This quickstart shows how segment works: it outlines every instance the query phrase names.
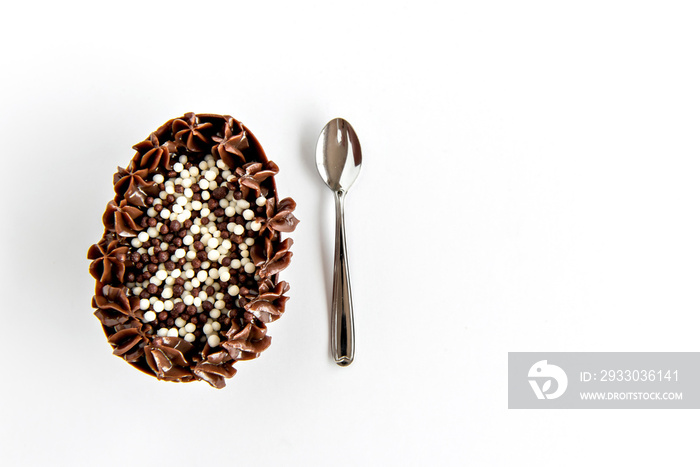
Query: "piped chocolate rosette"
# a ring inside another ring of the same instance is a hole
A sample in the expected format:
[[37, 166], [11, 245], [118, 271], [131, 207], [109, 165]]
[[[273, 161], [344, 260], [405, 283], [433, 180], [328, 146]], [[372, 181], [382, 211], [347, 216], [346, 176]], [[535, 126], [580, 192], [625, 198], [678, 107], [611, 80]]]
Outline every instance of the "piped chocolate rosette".
[[101, 240], [89, 248], [90, 272], [97, 282], [92, 304], [115, 354], [137, 368], [162, 380], [180, 382], [203, 380], [217, 388], [225, 387], [225, 380], [236, 373], [236, 361], [254, 359], [270, 345], [266, 324], [276, 320], [284, 313], [289, 285], [277, 275], [290, 264], [292, 239], [280, 236], [294, 230], [298, 222], [293, 214], [296, 204], [290, 197], [278, 201], [274, 179], [279, 167], [267, 159], [259, 143], [246, 127], [230, 116], [188, 113], [182, 117], [170, 120], [134, 148], [137, 152], [125, 170], [120, 167], [114, 177], [115, 198], [108, 203], [103, 219], [105, 231]]

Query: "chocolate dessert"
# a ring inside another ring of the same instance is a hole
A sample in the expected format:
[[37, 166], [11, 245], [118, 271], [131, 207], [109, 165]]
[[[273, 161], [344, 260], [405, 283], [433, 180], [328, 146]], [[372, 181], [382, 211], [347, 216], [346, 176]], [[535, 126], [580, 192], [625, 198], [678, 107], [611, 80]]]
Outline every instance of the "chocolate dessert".
[[298, 222], [292, 213], [296, 205], [290, 197], [278, 201], [274, 179], [278, 166], [267, 159], [259, 143], [246, 127], [230, 116], [190, 113], [167, 122], [142, 142], [134, 146], [136, 153], [126, 168], [119, 167], [114, 177], [115, 198], [109, 202], [102, 218], [105, 230], [102, 240], [89, 248], [90, 272], [97, 282], [92, 304], [115, 354], [137, 368], [162, 380], [181, 382], [204, 380], [217, 389], [225, 386], [225, 379], [234, 376], [236, 361], [254, 359], [271, 344], [265, 324], [280, 318], [284, 311], [289, 287], [277, 274], [290, 264], [292, 240], [280, 235], [294, 230]]

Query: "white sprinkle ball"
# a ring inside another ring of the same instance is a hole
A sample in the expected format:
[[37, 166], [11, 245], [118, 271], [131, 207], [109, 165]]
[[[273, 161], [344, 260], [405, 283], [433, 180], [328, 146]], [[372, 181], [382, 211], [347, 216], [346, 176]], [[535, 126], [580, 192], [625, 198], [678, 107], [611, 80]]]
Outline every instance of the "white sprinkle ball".
[[170, 276], [176, 279], [180, 277], [182, 273], [183, 272], [179, 269], [174, 269], [174, 270], [170, 272]]
[[204, 190], [208, 189], [209, 185], [209, 181], [205, 179], [200, 179], [200, 181], [198, 183], [200, 189]]
[[200, 270], [197, 274], [197, 279], [200, 281], [205, 281], [208, 276], [208, 275], [207, 271], [203, 270]]
[[[195, 271], [192, 269], [188, 269], [185, 273], [186, 278], [190, 279], [194, 277], [195, 275]], [[191, 264], [190, 265], [191, 267]]]
[[176, 199], [176, 203], [181, 206], [185, 206], [186, 205], [188, 201], [186, 197], [184, 196], [180, 196]]
[[[225, 302], [222, 300], [217, 300], [214, 304], [215, 309], [221, 310], [225, 308]], [[212, 316], [212, 318], [216, 318], [219, 316]]]
[[236, 224], [233, 230], [233, 233], [236, 235], [242, 235], [245, 231], [245, 230], [243, 226], [244, 225]]
[[208, 343], [210, 347], [218, 347], [220, 343], [220, 339], [218, 335], [214, 334], [211, 334], [207, 339], [207, 343]]
[[200, 285], [200, 281], [196, 278], [192, 278], [190, 282], [191, 283], [193, 287], [199, 287]]
[[244, 250], [240, 252], [240, 255], [244, 258], [248, 258], [249, 256], [249, 252], [248, 250]]
[[205, 283], [207, 286], [215, 284], [214, 283], [214, 279], [212, 277], [208, 277], [205, 281]]
[[172, 298], [173, 294], [173, 289], [170, 287], [165, 287], [162, 292], [161, 295], [162, 298], [167, 299]]
[[183, 244], [188, 246], [193, 244], [194, 242], [194, 238], [190, 235], [186, 235], [182, 240]]
[[225, 239], [221, 242], [221, 246], [226, 250], [230, 250], [232, 246], [231, 240]]
[[196, 325], [192, 323], [187, 323], [185, 326], [185, 330], [189, 333], [193, 333], [196, 329]]
[[259, 206], [263, 206], [265, 205], [267, 200], [266, 199], [264, 196], [261, 196], [256, 199], [256, 205]]
[[220, 274], [218, 269], [213, 268], [208, 271], [209, 278], [206, 281], [207, 283], [210, 278], [212, 280], [212, 284], [215, 279], [219, 279], [220, 278]]
[[131, 245], [135, 248], [139, 248], [142, 246], [142, 242], [137, 238], [133, 238], [131, 241]]
[[210, 213], [210, 211], [208, 207], [203, 207], [200, 211], [200, 216], [203, 217], [208, 217]]
[[220, 310], [215, 308], [216, 309], [212, 309], [209, 313], [209, 316], [214, 319], [216, 319], [221, 316], [221, 312]]
[[170, 216], [171, 212], [166, 208], [165, 208], [161, 210], [160, 214], [161, 218], [166, 219], [168, 219]]
[[219, 244], [219, 240], [217, 238], [213, 237], [212, 237], [208, 239], [207, 244], [208, 247], [213, 249], [217, 248]]
[[184, 258], [186, 254], [186, 253], [185, 249], [181, 248], [180, 248], [175, 251], [174, 256], [179, 259]]
[[190, 231], [195, 235], [199, 234], [201, 230], [201, 227], [198, 225], [194, 224], [190, 227]]
[[187, 163], [188, 159], [186, 155], [185, 156], [184, 154], [179, 156], [178, 161], [182, 164], [183, 164]]
[[179, 333], [179, 331], [177, 328], [173, 327], [174, 328], [170, 328], [167, 332], [167, 336], [170, 337], [178, 337]]
[[186, 335], [186, 331], [185, 331], [184, 327], [180, 328], [179, 327], [178, 333], [180, 337], [184, 337]]
[[175, 320], [175, 325], [180, 328], [185, 326], [187, 323], [183, 318], [179, 317]]
[[221, 198], [223, 199], [219, 200], [219, 205], [220, 207], [225, 209], [226, 208], [229, 206], [229, 201], [225, 198]]
[[244, 266], [249, 263], [250, 263], [250, 259], [248, 257], [244, 257], [240, 260], [240, 264], [243, 266]]
[[202, 190], [201, 195], [202, 199], [206, 201], [210, 199], [210, 195], [209, 191], [205, 191], [207, 190], [203, 191]]
[[229, 206], [225, 208], [225, 214], [227, 217], [231, 217], [235, 216], [236, 212], [235, 208], [231, 206]]
[[213, 331], [212, 325], [208, 323], [204, 325], [202, 329], [203, 333], [207, 335], [211, 334]]
[[156, 300], [153, 304], [153, 310], [157, 313], [164, 311], [164, 304], [162, 301], [158, 300]]
[[195, 335], [190, 332], [189, 332], [185, 334], [184, 339], [185, 341], [190, 342], [194, 342], [195, 338]]
[[216, 165], [219, 169], [223, 169], [226, 168], [226, 165], [223, 160], [219, 159], [216, 161]]
[[172, 185], [168, 185], [166, 186], [164, 191], [168, 194], [174, 194], [175, 192], [174, 186]]
[[252, 237], [247, 237], [244, 242], [245, 242], [245, 244], [249, 246], [253, 246], [255, 241]]
[[199, 297], [195, 297], [193, 303], [194, 306], [199, 307], [200, 307], [202, 303], [202, 299]]
[[196, 256], [196, 252], [192, 250], [189, 250], [186, 254], [186, 259], [190, 261], [194, 260]]
[[212, 322], [212, 327], [214, 330], [215, 331], [219, 331], [221, 328], [221, 324], [218, 322], [214, 322], [213, 324]]
[[203, 302], [207, 300], [208, 298], [208, 296], [206, 292], [204, 291], [200, 291], [198, 295], [198, 299], [199, 297], [202, 301]]
[[208, 253], [207, 258], [208, 256], [209, 260], [214, 261], [218, 260], [220, 256], [220, 253], [217, 251], [219, 250], [212, 250]]
[[159, 328], [157, 332], [157, 335], [161, 337], [166, 337], [167, 335], [168, 329], [166, 328]]
[[217, 174], [212, 170], [209, 170], [204, 173], [204, 178], [209, 181], [211, 181], [215, 179]]
[[182, 182], [181, 183], [190, 178], [190, 172], [186, 169], [182, 168], [184, 169], [179, 173], [179, 175], [182, 180]]
[[171, 286], [175, 284], [175, 278], [171, 276], [167, 276], [165, 280], [165, 284]]
[[139, 241], [144, 242], [148, 241], [150, 238], [147, 232], [142, 231], [142, 232], [139, 233], [137, 238], [138, 238]]
[[148, 309], [150, 306], [150, 301], [147, 299], [141, 299], [139, 303], [140, 309], [143, 310], [148, 310]]
[[158, 184], [163, 183], [164, 181], [164, 176], [161, 174], [155, 174], [152, 179], [152, 180]]
[[[225, 296], [223, 293], [219, 292], [215, 294], [215, 299], [218, 300], [223, 300]], [[219, 288], [220, 290], [220, 285]], [[219, 285], [218, 283], [217, 285]]]
[[254, 213], [253, 211], [249, 209], [245, 209], [242, 214], [245, 220], [252, 220], [254, 217]]
[[228, 294], [235, 297], [236, 296], [239, 294], [239, 287], [235, 285], [233, 285], [228, 288]]
[[155, 274], [155, 275], [158, 279], [162, 281], [166, 279], [168, 275], [167, 271], [163, 270], [158, 270]]
[[183, 206], [179, 204], [176, 204], [172, 206], [172, 212], [178, 214], [182, 213], [184, 210]]
[[248, 249], [248, 245], [245, 243], [241, 243], [237, 245], [240, 250], [246, 250]]
[[174, 308], [174, 304], [172, 300], [166, 300], [164, 303], [164, 308], [166, 311], [170, 311]]
[[236, 259], [232, 260], [230, 267], [234, 269], [239, 269], [242, 265], [241, 261], [239, 259]]
[[256, 221], [252, 221], [251, 224], [251, 230], [255, 231], [259, 231], [262, 225], [258, 222]]
[[230, 273], [226, 272], [225, 272], [218, 274], [220, 275], [220, 279], [225, 282], [228, 282], [230, 279], [231, 278]]
[[180, 172], [184, 170], [183, 164], [179, 162], [173, 164], [173, 171], [178, 172]]
[[254, 272], [256, 268], [255, 269], [255, 265], [251, 262], [248, 262], [244, 267], [245, 272], [249, 273], [249, 274]]
[[237, 206], [243, 209], [247, 209], [250, 207], [250, 203], [248, 201], [244, 199], [241, 199], [237, 201]]
[[183, 298], [183, 303], [188, 306], [192, 305], [194, 300], [194, 298], [192, 295], [188, 295]]

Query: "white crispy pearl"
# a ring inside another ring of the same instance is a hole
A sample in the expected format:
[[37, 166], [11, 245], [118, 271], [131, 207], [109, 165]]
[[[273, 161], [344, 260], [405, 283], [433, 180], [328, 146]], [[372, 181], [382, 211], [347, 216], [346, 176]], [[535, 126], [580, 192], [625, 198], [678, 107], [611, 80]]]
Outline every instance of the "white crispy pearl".
[[188, 306], [192, 305], [194, 301], [194, 297], [192, 295], [188, 295], [183, 298], [183, 303]]
[[[190, 228], [190, 232], [195, 235], [199, 234], [201, 232], [201, 228], [199, 225], [193, 224]], [[194, 205], [193, 208], [194, 210]], [[201, 203], [200, 204], [201, 206]]]
[[170, 276], [176, 279], [181, 276], [182, 272], [180, 269], [174, 269], [170, 274]]
[[207, 339], [207, 343], [208, 343], [210, 347], [215, 347], [219, 346], [220, 342], [220, 340], [219, 336], [215, 334], [211, 334]]
[[166, 300], [164, 303], [164, 309], [167, 311], [169, 311], [173, 309], [174, 308], [174, 304], [172, 300]]
[[135, 248], [141, 248], [142, 244], [142, 242], [137, 238], [133, 238], [131, 241], [131, 245]]
[[167, 271], [166, 271], [162, 269], [156, 272], [155, 275], [156, 278], [162, 281], [166, 279], [168, 275]]
[[253, 246], [255, 241], [252, 237], [247, 237], [244, 241], [246, 245], [251, 246]]
[[[198, 211], [202, 209], [203, 205], [200, 201], [194, 200], [196, 201], [192, 201], [191, 205], [193, 210]], [[197, 233], [199, 232], [194, 232]]]
[[167, 299], [172, 298], [173, 294], [173, 289], [170, 287], [165, 287], [163, 290], [162, 294], [161, 292], [161, 297]]
[[190, 342], [190, 343], [195, 341], [195, 335], [189, 332], [185, 334], [184, 339], [185, 341]]
[[179, 335], [179, 330], [176, 328], [170, 328], [167, 332], [167, 336], [170, 337], [178, 337]]
[[158, 300], [156, 300], [153, 304], [153, 310], [157, 313], [159, 313], [163, 311], [164, 309], [164, 304], [162, 301]]
[[171, 212], [166, 208], [165, 208], [161, 210], [160, 215], [163, 219], [169, 219]]
[[253, 211], [249, 209], [245, 209], [242, 214], [245, 220], [252, 220], [254, 217], [254, 213]]
[[242, 199], [237, 201], [237, 206], [241, 208], [242, 209], [248, 209], [250, 206], [250, 204], [247, 200], [243, 199]]
[[217, 248], [219, 244], [219, 240], [217, 238], [213, 237], [207, 241], [207, 245], [208, 247], [213, 249]]
[[203, 326], [202, 330], [205, 335], [208, 335], [212, 333], [213, 331], [212, 325], [208, 323]]
[[200, 281], [204, 281], [206, 280], [208, 275], [206, 270], [200, 270], [197, 274], [197, 279]]
[[256, 199], [256, 205], [259, 206], [263, 206], [265, 205], [267, 200], [266, 199], [264, 196], [261, 196]]
[[252, 221], [251, 224], [251, 230], [255, 231], [259, 231], [261, 227], [261, 223], [260, 223], [256, 221]]
[[165, 180], [163, 175], [161, 174], [155, 174], [152, 180], [158, 184], [165, 182], [163, 181]]
[[249, 273], [249, 274], [254, 272], [256, 268], [255, 269], [255, 265], [251, 262], [248, 262], [244, 267], [245, 272]]
[[175, 320], [175, 325], [179, 328], [184, 327], [187, 323], [183, 318], [179, 317]]
[[168, 194], [173, 194], [175, 193], [174, 186], [172, 185], [168, 185], [166, 186], [164, 191]]
[[175, 278], [171, 277], [173, 276], [169, 276], [164, 280], [165, 284], [171, 286], [175, 284]]
[[193, 244], [194, 243], [194, 239], [193, 236], [189, 235], [186, 235], [182, 240], [182, 242], [183, 244], [188, 246]]
[[198, 183], [199, 187], [203, 190], [204, 190], [208, 189], [209, 185], [209, 184], [208, 180], [204, 179], [201, 179]]
[[[189, 279], [193, 278], [195, 275], [195, 271], [192, 269], [187, 269], [187, 271], [185, 273], [185, 277]], [[191, 268], [191, 264], [189, 264], [190, 266]]]
[[161, 337], [163, 337], [167, 336], [168, 329], [166, 328], [159, 328], [157, 332], [157, 335]]
[[215, 308], [216, 309], [212, 309], [209, 313], [209, 316], [214, 319], [220, 318], [221, 312], [220, 310]]
[[151, 322], [155, 320], [157, 316], [155, 312], [153, 311], [148, 311], [144, 313], [144, 321], [147, 322]]
[[237, 296], [239, 293], [239, 287], [235, 285], [233, 285], [228, 288], [228, 294], [232, 296]]
[[186, 259], [190, 261], [194, 260], [196, 256], [196, 252], [193, 250], [189, 250], [186, 254]]
[[226, 207], [224, 212], [227, 217], [231, 217], [235, 216], [236, 212], [235, 208], [231, 206], [227, 206], [229, 207]]
[[185, 249], [181, 248], [180, 248], [175, 251], [174, 256], [179, 259], [184, 258], [186, 254], [186, 253]]
[[193, 333], [196, 329], [196, 325], [192, 323], [187, 323], [185, 326], [185, 330], [189, 333]]
[[210, 192], [205, 190], [201, 192], [201, 195], [202, 199], [206, 201], [210, 199]]
[[215, 331], [219, 331], [221, 328], [221, 324], [218, 322], [214, 322], [213, 324], [212, 322], [212, 327], [214, 330]]
[[141, 311], [142, 310], [148, 310], [148, 309], [150, 306], [150, 301], [147, 299], [141, 299], [139, 303]]
[[216, 172], [212, 170], [209, 170], [204, 173], [204, 178], [209, 181], [213, 181], [216, 178], [217, 174]]
[[214, 261], [218, 260], [220, 256], [220, 253], [216, 250], [211, 250], [207, 255], [209, 260]]
[[173, 165], [173, 171], [178, 172], [180, 172], [184, 170], [184, 167], [182, 163], [178, 162], [174, 164]]
[[144, 242], [148, 241], [150, 237], [149, 236], [147, 232], [143, 232], [143, 231], [138, 234], [138, 240], [142, 242]]
[[236, 224], [233, 229], [233, 233], [236, 235], [241, 235], [245, 232], [245, 228], [241, 225], [240, 224]]
[[[225, 308], [225, 302], [222, 300], [217, 300], [214, 304], [215, 309], [221, 310]], [[217, 318], [213, 316], [212, 316], [212, 318]]]
[[239, 269], [242, 265], [241, 261], [237, 259], [233, 259], [235, 260], [232, 260], [230, 267], [234, 269]]

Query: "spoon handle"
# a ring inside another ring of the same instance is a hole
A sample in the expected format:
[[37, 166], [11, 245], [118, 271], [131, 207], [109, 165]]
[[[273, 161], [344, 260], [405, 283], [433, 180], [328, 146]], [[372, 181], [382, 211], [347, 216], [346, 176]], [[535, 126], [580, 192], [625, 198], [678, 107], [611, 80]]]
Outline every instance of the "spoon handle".
[[332, 330], [331, 341], [332, 352], [336, 363], [341, 366], [347, 366], [353, 362], [355, 346], [354, 337], [354, 325], [352, 299], [346, 250], [346, 243], [344, 219], [344, 208], [345, 192], [340, 190], [335, 192], [336, 220], [335, 255], [331, 315], [331, 326]]

